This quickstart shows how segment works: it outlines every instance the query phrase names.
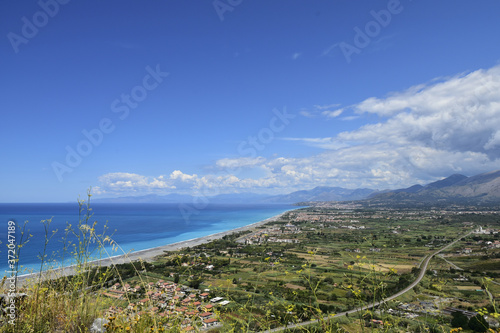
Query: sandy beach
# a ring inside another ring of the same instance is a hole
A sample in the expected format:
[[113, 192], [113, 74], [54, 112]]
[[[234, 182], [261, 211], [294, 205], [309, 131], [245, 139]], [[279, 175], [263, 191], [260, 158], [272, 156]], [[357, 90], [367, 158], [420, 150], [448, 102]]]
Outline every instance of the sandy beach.
[[[249, 230], [253, 230], [258, 227], [267, 223], [278, 220], [283, 215], [292, 210], [290, 210], [264, 220], [245, 226], [201, 237], [144, 250], [135, 251], [130, 253], [114, 256], [94, 261], [91, 263], [93, 264], [104, 267], [113, 265], [133, 262], [142, 260], [143, 261], [150, 261], [156, 257], [165, 253], [165, 251], [175, 251], [180, 250], [183, 248], [192, 247], [212, 241], [234, 233]], [[43, 279], [52, 279], [74, 274], [74, 266], [69, 266], [67, 267], [50, 270], [42, 273]], [[29, 283], [34, 278], [38, 277], [38, 273], [33, 273], [18, 277], [17, 286], [21, 287]]]

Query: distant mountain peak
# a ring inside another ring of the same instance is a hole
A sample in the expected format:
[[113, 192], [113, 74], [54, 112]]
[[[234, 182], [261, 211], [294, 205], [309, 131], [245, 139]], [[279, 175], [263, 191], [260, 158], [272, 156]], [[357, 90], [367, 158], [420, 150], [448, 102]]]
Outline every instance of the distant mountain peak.
[[361, 200], [367, 198], [371, 195], [378, 192], [378, 190], [368, 189], [348, 189], [340, 187], [318, 186], [310, 190], [305, 190], [297, 191], [287, 194], [270, 197], [268, 201], [271, 202], [282, 203], [287, 202], [291, 203], [317, 201], [344, 201]]
[[368, 200], [369, 202], [390, 205], [411, 205], [434, 204], [438, 203], [445, 204], [455, 203], [466, 204], [500, 204], [500, 170], [497, 170], [469, 177], [461, 174], [454, 174], [441, 180], [433, 182], [424, 186], [417, 185], [404, 189], [399, 189], [378, 194], [371, 196]]
[[432, 188], [437, 189], [446, 187], [454, 185], [468, 178], [467, 176], [460, 174], [453, 174], [453, 175], [438, 181], [436, 181], [425, 186], [425, 188]]

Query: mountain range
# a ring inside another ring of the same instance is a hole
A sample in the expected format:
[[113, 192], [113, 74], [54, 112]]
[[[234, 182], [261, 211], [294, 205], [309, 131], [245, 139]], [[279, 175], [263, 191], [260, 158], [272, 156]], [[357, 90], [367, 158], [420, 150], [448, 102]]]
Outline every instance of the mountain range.
[[[500, 170], [498, 170], [469, 177], [459, 174], [455, 174], [443, 179], [424, 185], [417, 184], [407, 188], [381, 191], [366, 188], [356, 189], [348, 189], [340, 187], [333, 187], [319, 186], [309, 190], [296, 191], [288, 194], [270, 196], [252, 193], [222, 194], [204, 198], [207, 202], [217, 204], [286, 204], [338, 201], [358, 201], [370, 204], [405, 205], [412, 205], [442, 203], [468, 203], [472, 204], [495, 203], [500, 203]], [[102, 203], [185, 203], [196, 202], [197, 198], [191, 195], [177, 194], [160, 195], [150, 194], [150, 195], [100, 199], [93, 200]]]
[[373, 194], [363, 201], [373, 204], [379, 203], [399, 205], [404, 204], [418, 204], [451, 203], [462, 204], [466, 203], [471, 204], [485, 204], [500, 203], [500, 170], [498, 170], [469, 177], [459, 174], [455, 174], [441, 180], [425, 185], [415, 185], [408, 188], [382, 192]]
[[[277, 195], [271, 196], [252, 193], [245, 193], [223, 194], [207, 197], [202, 199], [214, 204], [292, 204], [304, 201], [344, 201], [365, 199], [370, 195], [378, 191], [370, 189], [349, 189], [338, 187], [329, 187], [319, 186], [311, 190], [302, 190], [283, 195]], [[95, 199], [94, 202], [99, 203], [185, 203], [196, 202], [196, 197], [191, 195], [175, 194], [161, 195], [151, 194], [142, 196], [131, 196], [115, 198], [109, 198]]]

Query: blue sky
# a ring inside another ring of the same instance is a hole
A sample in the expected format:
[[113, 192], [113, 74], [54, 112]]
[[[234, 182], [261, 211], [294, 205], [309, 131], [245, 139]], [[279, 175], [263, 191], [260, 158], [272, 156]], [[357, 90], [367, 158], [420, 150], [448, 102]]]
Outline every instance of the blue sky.
[[0, 202], [43, 202], [72, 201], [92, 186], [96, 198], [129, 195], [183, 193], [203, 195], [240, 192], [277, 194], [320, 186], [395, 188], [428, 182], [456, 173], [471, 175], [500, 168], [500, 83], [499, 2], [407, 0], [395, 1], [292, 1], [234, 0], [179, 2], [42, 0], [38, 1], [3, 1], [0, 5], [2, 97], [0, 101], [1, 123]]

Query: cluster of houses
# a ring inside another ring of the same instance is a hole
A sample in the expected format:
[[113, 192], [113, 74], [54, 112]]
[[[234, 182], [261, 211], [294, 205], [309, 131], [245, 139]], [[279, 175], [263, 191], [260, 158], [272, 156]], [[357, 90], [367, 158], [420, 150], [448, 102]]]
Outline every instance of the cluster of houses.
[[500, 248], [500, 241], [498, 240], [496, 240], [492, 242], [490, 241], [486, 241], [485, 243], [488, 248], [492, 249], [496, 249]]
[[[434, 303], [435, 302], [424, 301], [420, 301], [417, 303], [403, 303], [398, 306], [398, 308], [402, 310], [406, 313], [406, 312], [410, 311], [414, 313], [424, 313], [433, 314], [438, 313], [438, 309]], [[410, 318], [409, 316], [406, 317]]]
[[419, 315], [415, 313], [398, 310], [390, 308], [386, 312], [392, 315], [395, 315], [409, 319], [413, 319], [418, 317]]
[[309, 222], [332, 223], [359, 223], [358, 218], [378, 218], [382, 216], [377, 216], [375, 217], [369, 214], [356, 213], [356, 214], [345, 214], [340, 213], [336, 214], [330, 214], [311, 212], [298, 212], [295, 217], [295, 221], [300, 222]]
[[338, 228], [343, 228], [353, 230], [358, 230], [365, 229], [365, 226], [363, 225], [358, 226], [348, 225], [343, 225]]
[[462, 249], [461, 253], [466, 254], [470, 254], [472, 253], [472, 249], [470, 248], [466, 248]]
[[182, 322], [181, 326], [185, 332], [192, 332], [196, 331], [195, 327], [209, 328], [220, 324], [214, 313], [215, 306], [225, 306], [231, 302], [221, 297], [209, 298], [210, 295], [208, 291], [202, 292], [198, 289], [194, 289], [168, 281], [158, 280], [160, 281], [148, 283], [144, 289], [137, 285], [124, 284], [116, 283], [111, 287], [103, 292], [103, 295], [109, 297], [117, 299], [126, 299], [131, 296], [134, 298], [142, 298], [128, 304], [126, 308], [111, 307], [107, 312], [108, 316], [122, 313], [126, 315], [141, 315], [147, 313], [157, 316], [171, 318], [180, 318]]
[[[482, 244], [481, 249], [481, 250], [488, 249], [499, 249], [500, 247], [500, 242], [499, 240], [489, 241], [483, 241], [481, 240], [476, 243], [478, 244]], [[472, 248], [468, 247], [456, 251], [457, 254], [472, 254], [473, 250]], [[467, 243], [470, 244], [472, 243]]]
[[297, 243], [300, 241], [298, 239], [290, 238], [283, 238], [283, 235], [288, 235], [300, 233], [301, 228], [290, 223], [287, 223], [283, 228], [279, 227], [273, 227], [259, 230], [253, 233], [242, 238], [240, 241], [245, 243], [247, 245], [257, 244], [261, 244], [266, 242], [277, 243]]
[[298, 239], [282, 238], [273, 237], [269, 237], [267, 240], [267, 242], [276, 243], [299, 243], [299, 241]]
[[344, 220], [338, 218], [338, 216], [336, 215], [321, 214], [309, 212], [301, 212], [296, 214], [298, 215], [295, 217], [295, 221], [306, 222], [324, 222], [333, 223], [344, 222]]
[[489, 235], [498, 234], [498, 230], [496, 229], [491, 228], [483, 229], [482, 226], [479, 226], [475, 231], [474, 233], [477, 234], [484, 234]]

